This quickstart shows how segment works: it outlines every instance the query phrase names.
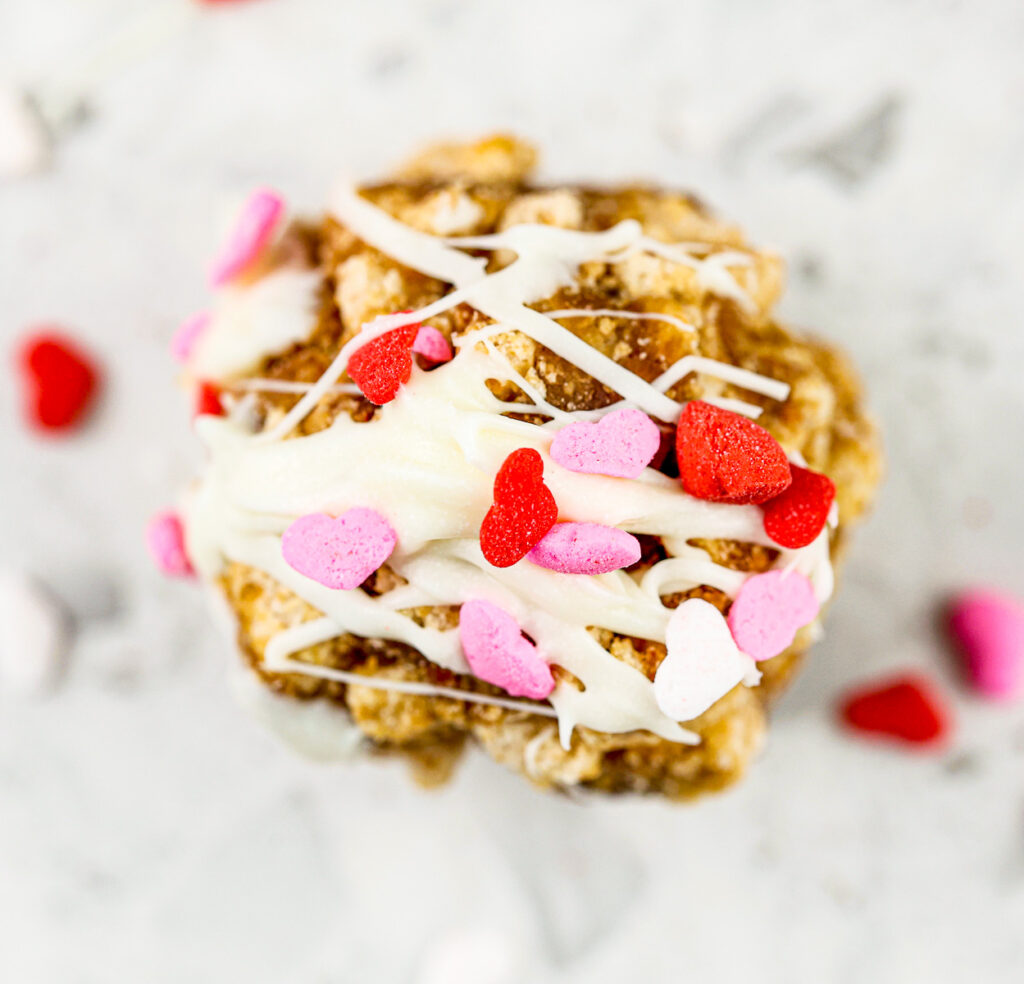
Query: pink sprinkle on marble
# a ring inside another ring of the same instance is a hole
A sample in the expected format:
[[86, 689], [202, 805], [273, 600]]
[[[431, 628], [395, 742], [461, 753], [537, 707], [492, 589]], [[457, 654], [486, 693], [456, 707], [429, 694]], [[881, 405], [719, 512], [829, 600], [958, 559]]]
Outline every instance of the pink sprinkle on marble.
[[242, 210], [231, 234], [212, 264], [210, 275], [211, 286], [218, 287], [233, 279], [255, 260], [269, 243], [284, 211], [284, 200], [275, 192], [267, 189], [259, 189], [251, 195]]
[[523, 636], [520, 627], [514, 618], [498, 606], [483, 600], [470, 600], [461, 605], [459, 626], [460, 638], [464, 653], [472, 671], [478, 678], [506, 690], [510, 695], [538, 699], [546, 698], [554, 688], [554, 680], [550, 668], [540, 655], [536, 646]]
[[739, 648], [756, 661], [769, 659], [781, 653], [792, 643], [798, 629], [809, 623], [817, 616], [819, 605], [810, 581], [802, 574], [794, 570], [774, 570], [761, 574], [753, 575], [744, 583], [730, 609], [727, 620], [734, 639]]
[[596, 423], [582, 422], [571, 424], [558, 431], [550, 447], [550, 457], [558, 464], [571, 471], [627, 478], [637, 478], [652, 460], [659, 449], [660, 433], [656, 424], [642, 411], [634, 409], [622, 409], [607, 414]]
[[209, 312], [203, 311], [195, 314], [186, 319], [178, 328], [172, 338], [170, 345], [170, 351], [173, 358], [180, 363], [187, 363], [199, 340], [210, 324], [211, 316]]
[[565, 522], [556, 524], [527, 555], [528, 560], [539, 566], [563, 573], [592, 575], [605, 573], [627, 567], [639, 561], [642, 552], [639, 541], [632, 535], [618, 528], [590, 523]]
[[413, 344], [412, 351], [435, 363], [443, 363], [451, 360], [453, 356], [451, 348], [446, 338], [438, 329], [428, 325], [422, 325], [419, 329]]
[[175, 511], [167, 511], [155, 515], [149, 522], [146, 529], [146, 542], [150, 553], [160, 571], [167, 575], [177, 577], [192, 577], [195, 573], [185, 548], [184, 529], [180, 516]]
[[972, 589], [953, 598], [949, 608], [949, 629], [963, 656], [966, 671], [973, 686], [982, 695], [993, 700], [1008, 700], [1019, 696], [1024, 688], [1024, 608], [1017, 600], [988, 589]]
[[327, 587], [337, 590], [350, 590], [359, 586], [386, 561], [396, 546], [397, 536], [385, 517], [375, 510], [364, 508], [352, 508], [335, 518], [321, 513], [305, 515], [294, 521], [282, 535], [282, 553], [285, 560], [293, 569]]

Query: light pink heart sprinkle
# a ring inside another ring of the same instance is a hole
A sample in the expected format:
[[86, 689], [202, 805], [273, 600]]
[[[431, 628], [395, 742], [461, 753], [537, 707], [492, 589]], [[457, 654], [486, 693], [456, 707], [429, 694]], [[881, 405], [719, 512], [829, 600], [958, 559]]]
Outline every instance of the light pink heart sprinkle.
[[996, 700], [1006, 700], [1019, 696], [1024, 688], [1024, 607], [1014, 599], [991, 590], [975, 589], [963, 593], [952, 600], [949, 611], [949, 628], [963, 654], [966, 670], [973, 685], [984, 696]]
[[773, 570], [762, 574], [753, 575], [745, 581], [729, 611], [728, 624], [738, 647], [756, 661], [769, 659], [784, 651], [792, 642], [798, 629], [811, 622], [818, 614], [819, 606], [810, 580], [795, 570]]
[[190, 577], [195, 573], [186, 551], [184, 539], [184, 528], [180, 517], [176, 512], [168, 511], [155, 515], [147, 525], [145, 537], [148, 549], [159, 570], [164, 574], [177, 577]]
[[571, 424], [558, 431], [551, 444], [550, 455], [555, 462], [568, 470], [626, 478], [637, 478], [658, 452], [661, 439], [657, 425], [642, 411], [635, 409], [622, 409], [607, 414], [596, 423], [582, 422]]
[[211, 286], [220, 287], [235, 277], [259, 256], [270, 241], [284, 211], [284, 200], [276, 193], [267, 189], [259, 189], [252, 194], [243, 207], [232, 233], [213, 262], [210, 273]]
[[478, 678], [506, 690], [510, 695], [539, 699], [547, 697], [554, 688], [554, 680], [549, 666], [540, 656], [536, 647], [524, 637], [518, 624], [512, 616], [496, 605], [482, 600], [470, 600], [461, 605], [459, 626], [460, 638], [464, 653], [472, 671]]
[[175, 360], [181, 363], [187, 363], [200, 338], [206, 331], [211, 321], [211, 313], [203, 311], [195, 314], [186, 319], [178, 328], [172, 338], [170, 345], [170, 353]]
[[624, 530], [599, 524], [566, 522], [556, 524], [527, 555], [528, 559], [539, 566], [563, 573], [591, 575], [605, 573], [627, 567], [639, 561], [642, 552], [638, 539]]
[[428, 325], [421, 325], [412, 346], [412, 351], [435, 363], [443, 363], [451, 360], [453, 356], [451, 348], [446, 338], [438, 329]]
[[675, 721], [688, 721], [697, 717], [741, 682], [755, 683], [761, 678], [751, 659], [739, 650], [731, 635], [725, 620], [717, 608], [705, 600], [693, 598], [685, 601], [672, 612], [666, 631], [667, 655], [657, 669], [653, 684], [655, 699], [660, 709]]
[[381, 566], [393, 552], [397, 541], [396, 534], [384, 516], [372, 509], [354, 507], [335, 518], [321, 513], [305, 515], [294, 521], [282, 535], [282, 553], [285, 560], [296, 571], [332, 589], [349, 590], [356, 588]]

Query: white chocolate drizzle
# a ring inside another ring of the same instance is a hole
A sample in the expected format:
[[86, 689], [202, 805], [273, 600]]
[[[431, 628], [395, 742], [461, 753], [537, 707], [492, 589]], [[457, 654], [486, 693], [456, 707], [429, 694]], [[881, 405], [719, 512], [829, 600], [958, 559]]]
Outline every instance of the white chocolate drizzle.
[[[253, 377], [239, 379], [231, 382], [230, 388], [234, 390], [259, 393], [259, 392], [293, 394], [306, 394], [314, 384], [306, 382], [278, 379]], [[355, 384], [338, 384], [330, 388], [327, 392], [332, 394], [360, 396], [361, 392]]]
[[638, 248], [672, 262], [689, 266], [694, 269], [699, 284], [709, 292], [735, 301], [748, 313], [754, 306], [749, 294], [743, 289], [729, 270], [729, 266], [749, 266], [752, 260], [747, 254], [733, 250], [707, 253], [703, 258], [697, 258], [681, 244], [668, 244], [643, 236], [638, 243]]
[[267, 354], [279, 351], [308, 338], [315, 326], [321, 277], [318, 272], [305, 269], [285, 268], [269, 274], [251, 285], [227, 287], [218, 293], [209, 325], [198, 339], [189, 360], [189, 369], [197, 378], [222, 380], [256, 368]]
[[[769, 398], [785, 399], [787, 384], [703, 357], [687, 356], [651, 384], [599, 352], [554, 319], [577, 316], [656, 317], [689, 331], [682, 320], [649, 312], [568, 310], [542, 313], [527, 307], [573, 285], [580, 264], [598, 259], [612, 264], [638, 249], [693, 266], [707, 289], [739, 300], [742, 292], [728, 268], [750, 260], [736, 251], [695, 257], [677, 244], [655, 243], [631, 219], [601, 233], [532, 225], [514, 226], [498, 234], [447, 240], [411, 229], [344, 186], [333, 199], [334, 216], [360, 239], [405, 266], [454, 286], [443, 298], [417, 311], [378, 317], [344, 345], [317, 383], [283, 385], [273, 380], [244, 380], [243, 389], [302, 393], [298, 402], [269, 429], [253, 435], [242, 415], [199, 418], [196, 428], [211, 453], [207, 473], [186, 504], [188, 552], [203, 577], [214, 581], [229, 560], [261, 570], [323, 614], [270, 640], [264, 656], [267, 668], [402, 692], [486, 703], [556, 718], [562, 743], [568, 749], [576, 725], [611, 733], [645, 730], [675, 742], [694, 743], [700, 739], [660, 711], [648, 677], [602, 648], [591, 628], [663, 643], [670, 611], [662, 602], [663, 595], [707, 583], [733, 597], [749, 575], [720, 566], [688, 542], [697, 538], [735, 540], [775, 547], [764, 531], [759, 508], [703, 502], [686, 495], [677, 481], [649, 468], [635, 481], [573, 472], [558, 467], [547, 456], [554, 430], [571, 422], [597, 419], [607, 411], [566, 411], [554, 406], [510, 364], [493, 343], [496, 335], [519, 330], [589, 374], [633, 405], [664, 421], [674, 421], [682, 406], [664, 392], [689, 372], [706, 373]], [[410, 607], [459, 605], [472, 597], [492, 601], [511, 613], [549, 661], [566, 669], [581, 685], [562, 680], [549, 698], [550, 707], [414, 681], [351, 673], [293, 659], [294, 654], [345, 633], [403, 643], [455, 674], [469, 673], [456, 632], [424, 627], [404, 612]], [[524, 446], [539, 452], [562, 519], [598, 523], [661, 538], [669, 554], [638, 581], [623, 570], [597, 576], [559, 574], [522, 560], [508, 569], [495, 569], [482, 557], [478, 529], [490, 503], [494, 474], [510, 452]], [[366, 424], [340, 414], [325, 430], [284, 440], [327, 393], [349, 391], [341, 379], [353, 351], [386, 331], [439, 314], [462, 302], [472, 306], [495, 322], [455, 339], [454, 360], [427, 372], [415, 368], [408, 384]], [[329, 589], [291, 569], [281, 555], [280, 536], [291, 522], [310, 511], [336, 514], [360, 505], [383, 513], [397, 532], [398, 545], [387, 565], [407, 583], [381, 596]], [[821, 601], [832, 592], [828, 532], [800, 551], [780, 551], [778, 565], [790, 565], [809, 576]], [[511, 250], [517, 258], [507, 267], [488, 275], [485, 262], [461, 249]], [[485, 385], [489, 379], [512, 380], [534, 405], [501, 401]], [[528, 409], [550, 419], [539, 426], [507, 416]], [[719, 405], [741, 405], [753, 415], [760, 407], [719, 398]]]
[[420, 681], [410, 681], [339, 670], [332, 667], [321, 666], [291, 659], [290, 654], [338, 637], [344, 630], [333, 618], [325, 617], [307, 622], [278, 634], [267, 644], [264, 655], [264, 666], [269, 670], [277, 672], [295, 672], [348, 684], [423, 696], [444, 697], [501, 707], [556, 718], [556, 712], [550, 707], [522, 700], [509, 699], [462, 689], [436, 685]]
[[704, 357], [693, 355], [689, 355], [680, 359], [653, 381], [652, 386], [662, 391], [666, 391], [691, 372], [698, 372], [708, 374], [735, 385], [770, 397], [776, 400], [784, 400], [788, 397], [790, 386], [785, 383], [742, 368]]

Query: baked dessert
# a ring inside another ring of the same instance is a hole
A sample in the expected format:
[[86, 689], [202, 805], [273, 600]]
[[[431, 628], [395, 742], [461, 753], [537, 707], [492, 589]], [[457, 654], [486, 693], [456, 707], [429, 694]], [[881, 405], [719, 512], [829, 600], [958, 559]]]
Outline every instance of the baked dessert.
[[444, 781], [468, 741], [541, 786], [685, 797], [726, 786], [741, 776], [765, 738], [767, 707], [789, 682], [814, 639], [848, 530], [870, 503], [881, 470], [877, 436], [851, 367], [832, 347], [781, 326], [771, 315], [783, 283], [782, 263], [683, 193], [645, 185], [611, 188], [533, 185], [534, 149], [513, 137], [495, 136], [477, 143], [432, 146], [382, 184], [338, 187], [322, 222], [282, 223], [282, 202], [269, 191], [255, 195], [214, 271], [215, 307], [185, 324], [174, 345], [200, 403], [196, 428], [210, 459], [178, 517], [164, 517], [163, 542], [185, 536], [175, 562], [196, 569], [217, 600], [240, 650], [240, 688], [277, 728], [316, 755], [364, 750], [406, 756], [424, 784]]

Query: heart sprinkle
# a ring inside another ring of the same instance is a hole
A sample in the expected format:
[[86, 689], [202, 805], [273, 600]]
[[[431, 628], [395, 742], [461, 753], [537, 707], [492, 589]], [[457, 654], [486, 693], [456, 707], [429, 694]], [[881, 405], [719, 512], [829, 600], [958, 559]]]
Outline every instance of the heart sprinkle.
[[966, 671], [975, 689], [984, 696], [994, 700], [1007, 700], [1020, 696], [1024, 687], [1024, 608], [1014, 599], [990, 590], [975, 589], [962, 593], [951, 601], [948, 614], [949, 629], [962, 654]]
[[24, 177], [38, 172], [45, 168], [50, 161], [53, 139], [46, 122], [27, 93], [5, 82], [0, 83], [0, 179]]
[[195, 573], [186, 552], [184, 536], [184, 528], [180, 517], [176, 512], [166, 511], [153, 517], [148, 524], [146, 530], [146, 541], [149, 551], [159, 570], [166, 575], [178, 577], [192, 577]]
[[547, 697], [554, 688], [554, 680], [549, 666], [540, 656], [535, 645], [523, 636], [520, 627], [514, 618], [498, 606], [484, 600], [470, 600], [461, 605], [459, 625], [460, 639], [464, 653], [472, 671], [478, 678], [506, 690], [510, 695], [539, 699]]
[[365, 397], [380, 407], [394, 399], [402, 385], [409, 381], [413, 364], [411, 350], [417, 336], [420, 326], [414, 323], [387, 332], [363, 345], [352, 354], [347, 367], [348, 374], [359, 387]]
[[766, 430], [745, 417], [698, 400], [688, 404], [681, 413], [676, 430], [676, 450], [681, 481], [686, 491], [698, 499], [736, 504], [759, 503], [777, 496], [790, 485], [790, 464], [781, 446]]
[[221, 416], [225, 415], [225, 410], [220, 398], [221, 389], [215, 384], [207, 381], [201, 381], [197, 387], [194, 408], [194, 417], [206, 415]]
[[83, 421], [95, 397], [100, 377], [99, 370], [91, 357], [68, 338], [52, 331], [45, 330], [28, 336], [21, 344], [18, 360], [27, 383], [26, 391], [25, 414], [29, 422], [38, 429], [55, 432], [69, 430]]
[[54, 596], [33, 578], [16, 569], [0, 568], [0, 694], [27, 697], [39, 696], [54, 688], [66, 661], [70, 640], [72, 621]]
[[563, 573], [592, 575], [605, 573], [627, 567], [638, 562], [642, 552], [639, 541], [626, 531], [598, 524], [566, 522], [556, 524], [527, 555], [528, 559], [539, 566]]
[[484, 556], [493, 566], [502, 568], [511, 566], [527, 555], [553, 527], [557, 519], [558, 509], [552, 494], [543, 481], [543, 461], [537, 450], [521, 448], [512, 452], [504, 461], [495, 478], [493, 504], [484, 518], [480, 532], [480, 545]]
[[736, 643], [742, 651], [758, 662], [778, 655], [791, 645], [798, 629], [811, 622], [818, 615], [819, 605], [810, 581], [802, 574], [793, 570], [774, 570], [749, 577], [742, 586], [728, 613], [727, 622]]
[[177, 329], [170, 343], [170, 353], [175, 360], [181, 363], [187, 363], [200, 338], [208, 328], [211, 321], [211, 313], [203, 311], [195, 314], [186, 319]]
[[213, 287], [219, 287], [234, 279], [256, 260], [270, 242], [284, 212], [284, 201], [278, 194], [268, 189], [259, 189], [252, 194], [243, 207], [235, 226], [228, 239], [213, 262], [210, 273], [210, 282]]
[[657, 669], [653, 684], [655, 699], [660, 709], [669, 717], [677, 721], [687, 721], [697, 717], [738, 684], [745, 681], [752, 685], [760, 680], [760, 675], [751, 659], [739, 650], [722, 615], [716, 607], [701, 599], [692, 598], [685, 601], [672, 612], [666, 631], [667, 655]]
[[329, 588], [348, 591], [359, 586], [387, 560], [395, 548], [397, 536], [385, 517], [375, 510], [357, 507], [348, 510], [336, 518], [320, 513], [304, 515], [290, 524], [283, 534], [281, 543], [284, 560], [296, 571]]
[[922, 675], [912, 673], [853, 690], [842, 699], [839, 709], [840, 716], [848, 727], [857, 731], [890, 738], [912, 744], [936, 746], [943, 744], [951, 732], [951, 716], [943, 698], [929, 680]]
[[453, 357], [452, 350], [445, 336], [437, 329], [428, 325], [421, 325], [418, 329], [412, 348], [413, 352], [422, 356], [431, 362], [439, 364], [450, 361]]
[[550, 455], [553, 461], [571, 471], [627, 478], [637, 478], [651, 462], [659, 450], [660, 433], [656, 424], [642, 411], [634, 409], [623, 409], [607, 414], [595, 423], [581, 422], [571, 424], [558, 431], [551, 444]]
[[763, 503], [765, 533], [777, 544], [788, 549], [797, 549], [807, 546], [815, 540], [825, 526], [836, 492], [834, 483], [828, 476], [791, 464], [791, 485], [780, 494]]

